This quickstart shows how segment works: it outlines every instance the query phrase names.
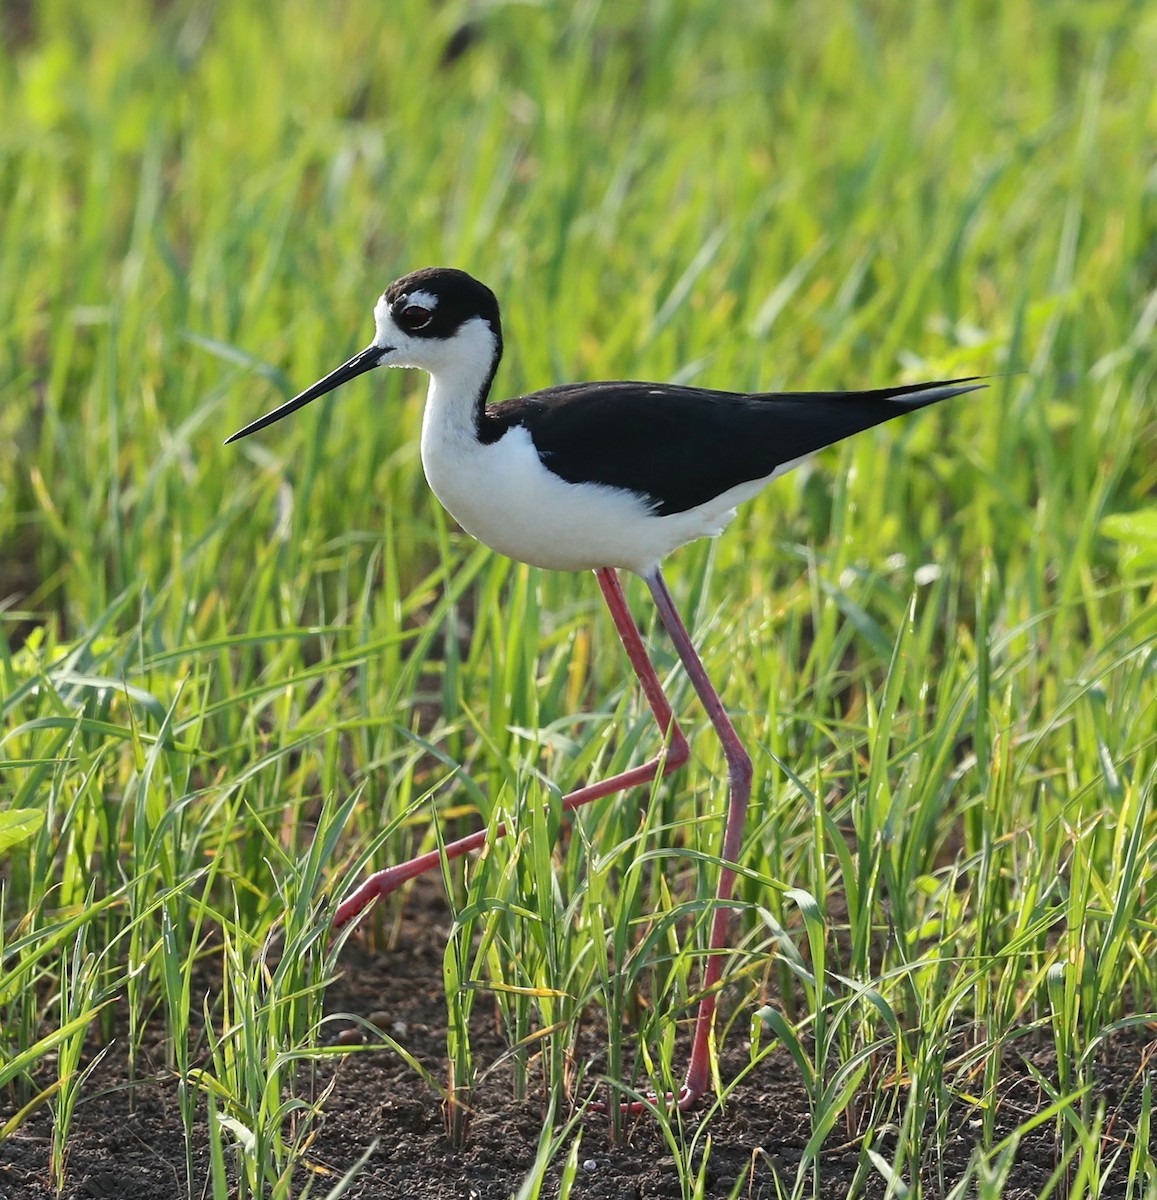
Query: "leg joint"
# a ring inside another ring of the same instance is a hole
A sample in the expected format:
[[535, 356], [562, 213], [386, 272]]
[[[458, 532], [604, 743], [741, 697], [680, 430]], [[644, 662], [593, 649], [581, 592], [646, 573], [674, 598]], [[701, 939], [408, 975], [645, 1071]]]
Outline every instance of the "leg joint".
[[685, 765], [690, 757], [690, 749], [688, 741], [677, 724], [672, 726], [664, 760], [664, 775], [669, 773]]
[[742, 745], [737, 743], [734, 748], [730, 748], [727, 756], [729, 780], [733, 788], [749, 788], [753, 778], [753, 765], [750, 756]]

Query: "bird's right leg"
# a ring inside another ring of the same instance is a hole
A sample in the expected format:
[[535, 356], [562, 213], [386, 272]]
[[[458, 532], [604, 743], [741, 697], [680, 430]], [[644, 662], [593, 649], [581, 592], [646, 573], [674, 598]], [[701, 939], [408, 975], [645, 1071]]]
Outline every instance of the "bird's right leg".
[[[571, 792], [562, 799], [562, 810], [570, 811], [615, 793], [652, 782], [657, 776], [665, 776], [685, 764], [689, 756], [689, 745], [677, 722], [630, 612], [618, 574], [613, 568], [599, 568], [595, 573], [617, 631], [665, 741], [663, 749], [647, 763]], [[440, 865], [443, 853], [447, 859], [459, 857], [486, 844], [490, 836], [489, 831], [481, 830], [436, 849], [371, 875], [339, 905], [334, 918], [334, 926], [339, 928], [359, 916], [376, 899], [389, 894], [406, 881]], [[493, 831], [496, 838], [508, 833], [504, 822]]]

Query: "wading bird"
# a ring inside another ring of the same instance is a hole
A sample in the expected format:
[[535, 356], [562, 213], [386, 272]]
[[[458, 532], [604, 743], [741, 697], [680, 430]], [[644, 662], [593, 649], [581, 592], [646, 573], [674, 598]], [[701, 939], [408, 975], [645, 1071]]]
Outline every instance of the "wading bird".
[[[627, 606], [618, 570], [632, 571], [646, 581], [664, 625], [722, 743], [728, 767], [729, 797], [715, 907], [689, 1066], [677, 1103], [687, 1109], [705, 1092], [709, 1081], [709, 1039], [728, 936], [729, 907], [752, 779], [752, 764], [694, 648], [659, 568], [666, 555], [692, 540], [719, 534], [742, 503], [816, 451], [885, 421], [984, 385], [970, 378], [853, 392], [739, 393], [639, 382], [565, 384], [492, 405], [487, 401], [503, 350], [499, 305], [489, 288], [458, 269], [428, 267], [392, 282], [374, 307], [375, 333], [372, 344], [296, 397], [232, 435], [231, 442], [256, 432], [367, 371], [383, 366], [420, 368], [431, 376], [421, 432], [421, 457], [427, 481], [441, 503], [466, 531], [500, 553], [535, 566], [563, 570], [593, 570], [664, 742], [652, 761], [564, 796], [565, 811], [666, 775], [686, 763], [690, 752]], [[345, 924], [407, 880], [485, 844], [488, 834], [481, 831], [368, 877], [336, 910], [335, 925]]]

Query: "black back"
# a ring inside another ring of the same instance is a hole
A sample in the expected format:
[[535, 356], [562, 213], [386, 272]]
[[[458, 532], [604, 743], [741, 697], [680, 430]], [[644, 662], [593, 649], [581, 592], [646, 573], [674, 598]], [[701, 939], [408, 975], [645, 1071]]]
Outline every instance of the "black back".
[[703, 504], [738, 484], [769, 476], [777, 467], [888, 420], [983, 385], [965, 379], [864, 391], [747, 394], [634, 382], [566, 384], [486, 407], [479, 415], [480, 437], [492, 442], [513, 426], [526, 427], [545, 466], [571, 483], [593, 482], [627, 490], [649, 497], [657, 515], [671, 515]]

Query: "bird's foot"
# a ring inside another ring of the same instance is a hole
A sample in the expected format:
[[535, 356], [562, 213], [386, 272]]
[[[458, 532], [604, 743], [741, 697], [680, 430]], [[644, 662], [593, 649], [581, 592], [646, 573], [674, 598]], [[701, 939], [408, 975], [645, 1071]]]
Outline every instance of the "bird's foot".
[[[703, 1096], [704, 1088], [695, 1089], [685, 1083], [677, 1094], [667, 1093], [661, 1098], [655, 1093], [648, 1093], [645, 1099], [620, 1102], [619, 1111], [623, 1114], [638, 1115], [656, 1108], [665, 1107], [669, 1110], [688, 1111]], [[590, 1104], [591, 1110], [599, 1112], [607, 1112], [610, 1106], [601, 1100]]]

